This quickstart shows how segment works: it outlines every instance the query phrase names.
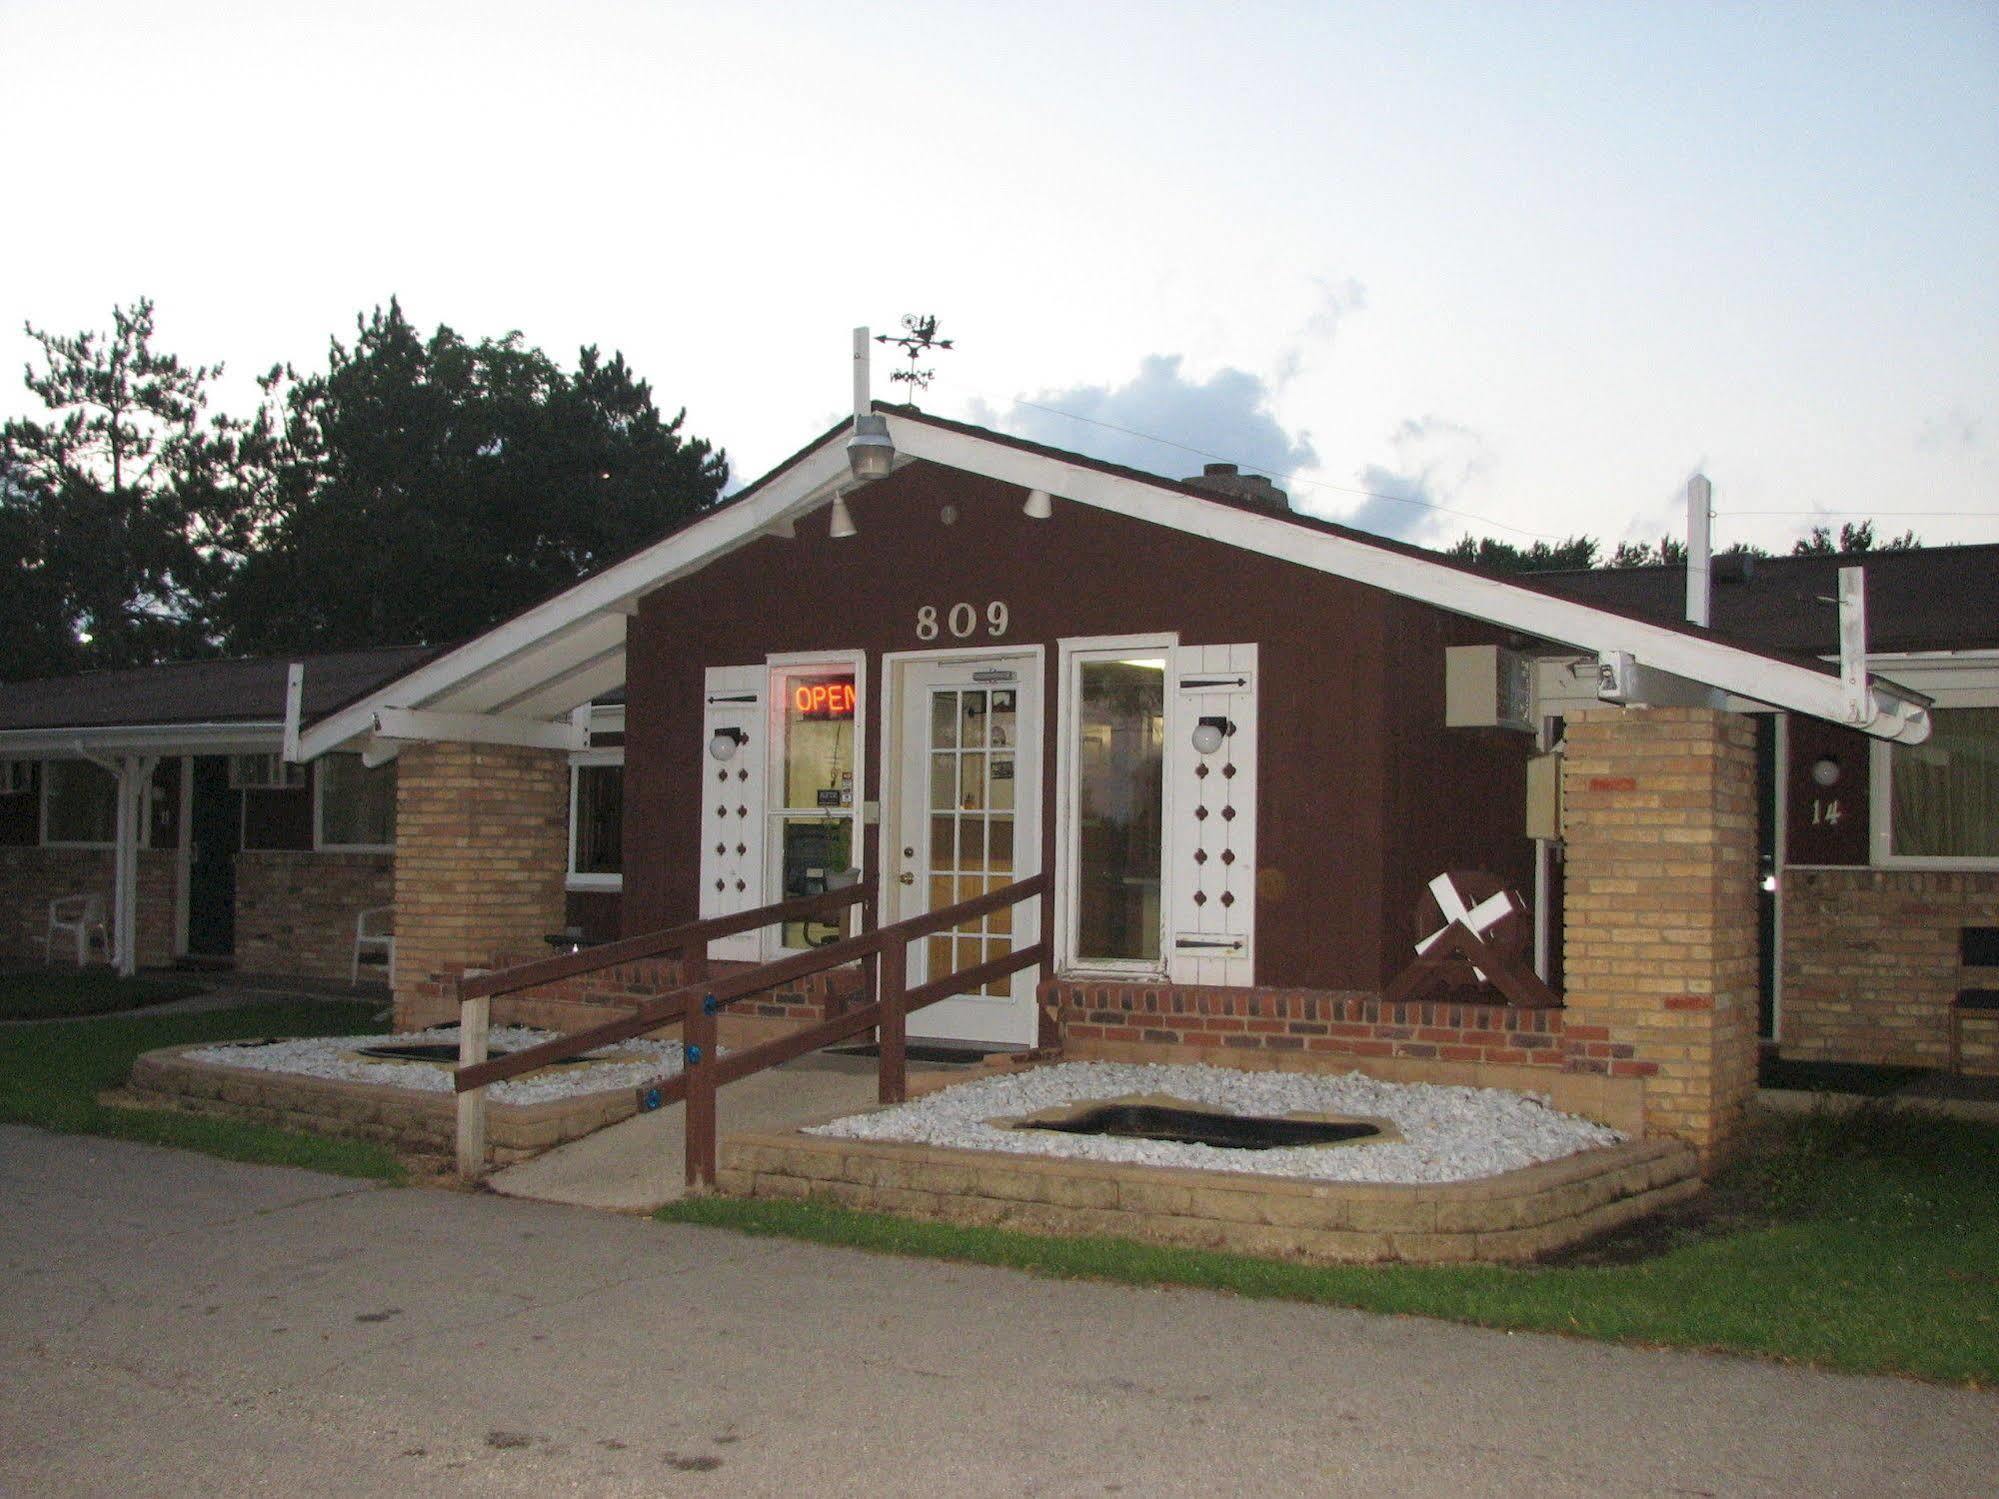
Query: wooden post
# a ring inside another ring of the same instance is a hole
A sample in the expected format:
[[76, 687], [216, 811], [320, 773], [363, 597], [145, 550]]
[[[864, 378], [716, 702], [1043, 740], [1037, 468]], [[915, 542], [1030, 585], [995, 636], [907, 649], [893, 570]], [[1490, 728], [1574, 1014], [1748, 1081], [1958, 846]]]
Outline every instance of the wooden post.
[[[458, 1174], [468, 1184], [484, 1178], [486, 1163], [486, 1088], [480, 1087], [457, 1093], [456, 1150]], [[482, 996], [460, 1000], [459, 1067], [467, 1067], [487, 1060], [490, 1010], [490, 997]]]
[[900, 1103], [906, 1101], [906, 1029], [907, 943], [902, 937], [892, 935], [884, 939], [879, 970], [880, 1018], [878, 1028], [879, 1053], [878, 1100], [883, 1105]]
[[682, 1029], [684, 1050], [683, 1067], [688, 1080], [685, 1104], [685, 1183], [690, 1192], [712, 1189], [715, 1181], [717, 1132], [715, 1066], [718, 1024], [712, 997], [690, 1004]]

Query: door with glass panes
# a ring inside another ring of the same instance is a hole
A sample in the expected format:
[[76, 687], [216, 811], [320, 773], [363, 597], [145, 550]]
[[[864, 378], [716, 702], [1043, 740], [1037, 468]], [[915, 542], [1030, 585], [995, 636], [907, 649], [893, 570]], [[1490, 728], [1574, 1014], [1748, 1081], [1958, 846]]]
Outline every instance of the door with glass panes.
[[[1037, 656], [905, 662], [901, 670], [895, 763], [898, 771], [897, 824], [885, 860], [895, 919], [915, 916], [1018, 881], [1039, 869], [1040, 669]], [[1039, 970], [1034, 967], [910, 1015], [911, 1036], [974, 1042], [1032, 1045], [1036, 1038], [1034, 990]], [[1038, 940], [1038, 897], [911, 945], [909, 981], [912, 987], [1000, 956]]]

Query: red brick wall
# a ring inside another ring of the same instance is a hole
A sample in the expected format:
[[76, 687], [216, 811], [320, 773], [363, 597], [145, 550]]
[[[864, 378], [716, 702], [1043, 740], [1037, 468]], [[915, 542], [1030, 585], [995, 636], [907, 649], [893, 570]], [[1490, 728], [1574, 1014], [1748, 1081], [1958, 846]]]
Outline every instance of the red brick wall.
[[1039, 1001], [1057, 1012], [1064, 1047], [1083, 1051], [1098, 1043], [1169, 1047], [1227, 1053], [1288, 1052], [1324, 1058], [1329, 1068], [1340, 1058], [1395, 1058], [1480, 1064], [1559, 1067], [1564, 1063], [1562, 1010], [1526, 1010], [1500, 1005], [1425, 1002], [1384, 1003], [1375, 995], [1352, 992], [1131, 983], [1057, 979], [1040, 985]]
[[[386, 853], [243, 850], [236, 855], [235, 953], [237, 971], [249, 974], [277, 974], [347, 981], [351, 971], [356, 916], [363, 910], [389, 904], [394, 900], [394, 854]], [[381, 982], [382, 968], [376, 963], [362, 965], [363, 980]]]
[[[0, 848], [0, 961], [41, 961], [50, 901], [64, 896], [91, 893], [104, 895], [108, 926], [114, 880], [114, 856], [110, 850], [34, 847]], [[177, 859], [174, 850], [141, 850], [139, 854], [138, 897], [138, 960], [141, 967], [171, 966], [175, 956]], [[74, 963], [74, 946], [68, 949], [68, 961]]]
[[[1966, 872], [1791, 868], [1783, 876], [1783, 959], [1778, 1040], [1783, 1055], [1797, 1059], [1936, 1066], [1947, 1062], [1948, 1009], [1958, 987], [1959, 931], [1966, 925], [1999, 925], [1999, 872]], [[1963, 1064], [1968, 1071], [1999, 1073], [1999, 1021], [1974, 1016], [1965, 1026]]]

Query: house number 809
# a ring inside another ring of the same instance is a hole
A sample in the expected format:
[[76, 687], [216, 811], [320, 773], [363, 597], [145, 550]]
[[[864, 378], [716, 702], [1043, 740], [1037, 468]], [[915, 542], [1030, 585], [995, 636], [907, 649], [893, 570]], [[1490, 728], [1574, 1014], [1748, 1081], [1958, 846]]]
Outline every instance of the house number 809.
[[[941, 620], [937, 606], [920, 606], [916, 613], [916, 636], [921, 641], [936, 641], [945, 630], [955, 639], [966, 639], [978, 632], [982, 619], [976, 606], [968, 602], [959, 602], [950, 606]], [[985, 606], [983, 621], [987, 635], [997, 638], [1006, 633], [1010, 623], [1010, 607], [1003, 601], [993, 601]]]

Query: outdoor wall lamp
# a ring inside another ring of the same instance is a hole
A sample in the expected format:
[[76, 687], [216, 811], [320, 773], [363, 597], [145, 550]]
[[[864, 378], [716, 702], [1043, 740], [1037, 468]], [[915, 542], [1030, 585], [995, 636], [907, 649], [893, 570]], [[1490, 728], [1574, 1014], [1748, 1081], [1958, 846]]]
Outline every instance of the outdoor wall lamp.
[[1038, 489], [1034, 489], [1029, 491], [1022, 508], [1025, 516], [1039, 520], [1049, 519], [1052, 515], [1052, 498], [1048, 491]]
[[1193, 745], [1197, 752], [1205, 756], [1213, 753], [1221, 747], [1225, 739], [1236, 731], [1236, 725], [1224, 716], [1204, 716], [1199, 719], [1192, 736]]
[[1826, 755], [1820, 757], [1811, 764], [1810, 773], [1812, 780], [1821, 788], [1830, 788], [1841, 779], [1841, 767], [1837, 757]]
[[718, 729], [711, 739], [708, 746], [710, 755], [719, 761], [726, 761], [734, 757], [749, 738], [745, 729], [732, 726]]
[[862, 482], [887, 477], [893, 469], [895, 449], [889, 433], [886, 416], [871, 411], [856, 414], [854, 434], [846, 449], [852, 476]]
[[829, 525], [829, 537], [833, 539], [842, 539], [851, 537], [858, 533], [843, 493], [835, 495], [830, 508]]

